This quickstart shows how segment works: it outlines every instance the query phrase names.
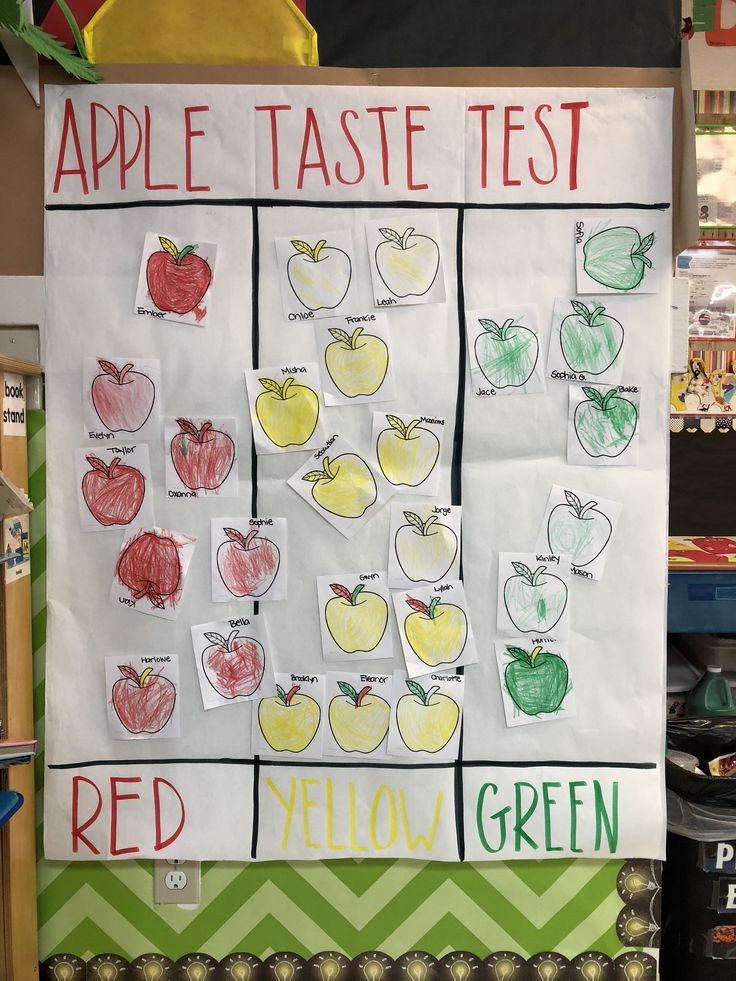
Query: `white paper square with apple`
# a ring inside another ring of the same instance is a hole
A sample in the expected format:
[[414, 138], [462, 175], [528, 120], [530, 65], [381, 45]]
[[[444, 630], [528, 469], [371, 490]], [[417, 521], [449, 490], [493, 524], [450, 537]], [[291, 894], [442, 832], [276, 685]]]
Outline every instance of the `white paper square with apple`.
[[404, 588], [437, 583], [444, 580], [459, 580], [462, 507], [441, 503], [392, 501], [391, 506], [389, 540], [388, 580], [390, 589]]
[[314, 327], [321, 375], [325, 406], [387, 401], [395, 399], [395, 387], [388, 318], [381, 311], [367, 314], [337, 318], [316, 322]]
[[440, 484], [440, 459], [445, 430], [445, 418], [434, 415], [373, 412], [372, 435], [373, 462], [393, 488], [395, 495], [412, 496], [420, 495], [437, 496]]
[[479, 662], [463, 585], [460, 580], [442, 582], [433, 586], [415, 587], [408, 594], [395, 592], [392, 596], [407, 673], [410, 678], [422, 677], [430, 673], [448, 670]]
[[164, 443], [166, 490], [168, 499], [180, 499], [192, 497], [233, 497], [239, 495], [238, 472], [236, 452], [237, 440], [237, 420], [233, 418], [209, 418], [180, 417], [164, 421]]
[[333, 434], [322, 447], [297, 470], [288, 481], [288, 485], [346, 538], [352, 538], [387, 502], [392, 492], [389, 484], [349, 442], [338, 434]]
[[556, 297], [553, 310], [552, 324], [547, 363], [547, 378], [564, 382], [592, 382], [616, 384], [620, 381], [624, 364], [625, 348], [625, 334], [624, 325], [631, 311], [625, 300], [605, 297], [592, 297], [580, 298]]
[[177, 656], [168, 654], [146, 655], [122, 655], [105, 657], [105, 677], [107, 700], [108, 731], [112, 739], [137, 739], [174, 738], [180, 736], [179, 685], [179, 664]]
[[437, 212], [415, 214], [400, 214], [394, 217], [366, 222], [366, 233], [374, 295], [374, 302], [377, 307], [442, 302], [446, 299], [439, 221]]
[[195, 662], [204, 710], [262, 697], [266, 690], [270, 693], [274, 688], [274, 674], [268, 634], [263, 616], [248, 615], [191, 626], [191, 635]]
[[101, 445], [75, 451], [75, 470], [81, 528], [84, 532], [105, 531], [119, 531], [128, 526], [154, 523], [153, 494], [148, 445], [144, 442], [133, 444]]
[[288, 574], [287, 520], [279, 517], [239, 518], [218, 518], [211, 519], [211, 578], [213, 602], [284, 600], [287, 596]]
[[212, 243], [175, 239], [149, 231], [145, 239], [135, 301], [134, 313], [155, 319], [206, 327], [210, 320], [211, 291], [218, 245]]
[[393, 645], [389, 621], [390, 596], [387, 584], [387, 572], [343, 573], [317, 577], [317, 595], [323, 656], [325, 660], [332, 661], [352, 662], [373, 659], [385, 659], [393, 657]]
[[663, 233], [671, 218], [668, 212], [618, 212], [614, 215], [608, 214], [577, 219], [574, 224], [577, 293], [582, 294], [605, 293], [659, 293], [660, 271], [670, 267], [670, 257], [663, 253], [661, 242], [667, 242], [667, 235]]
[[473, 396], [477, 398], [492, 398], [496, 396], [541, 394], [546, 391], [542, 362], [538, 309], [535, 305], [515, 306], [466, 311], [466, 325], [468, 345], [468, 362]]
[[96, 441], [129, 440], [150, 441], [160, 439], [161, 385], [160, 361], [155, 359], [96, 357], [85, 357], [83, 364], [83, 380], [82, 393], [84, 428], [85, 437]]
[[465, 677], [459, 674], [443, 673], [432, 674], [417, 680], [409, 679], [403, 671], [394, 671], [393, 676], [394, 683], [393, 706], [388, 746], [389, 752], [392, 756], [410, 757], [417, 761], [444, 761], [457, 759], [461, 729], [465, 682]]
[[498, 594], [497, 601], [497, 628], [499, 633], [506, 636], [524, 636], [566, 639], [569, 635], [569, 600], [570, 556], [539, 553], [519, 553], [501, 552], [499, 556]]
[[265, 688], [252, 715], [252, 749], [254, 754], [265, 757], [293, 759], [298, 758], [321, 759], [323, 755], [323, 737], [325, 725], [325, 675], [315, 675], [275, 672], [273, 689], [269, 692]]
[[257, 454], [293, 452], [316, 448], [322, 445], [326, 437], [322, 415], [322, 409], [318, 393], [321, 386], [317, 363], [292, 363], [292, 364], [248, 370], [245, 373], [248, 400], [254, 440]]
[[388, 755], [387, 744], [392, 710], [393, 680], [392, 674], [328, 672], [326, 678], [327, 724], [324, 731], [323, 755], [347, 758], [363, 758], [386, 759]]
[[285, 238], [276, 238], [276, 251], [284, 314], [289, 321], [333, 317], [354, 308], [353, 287], [354, 247], [350, 230], [335, 230], [324, 236], [320, 233], [298, 234]]
[[599, 495], [558, 485], [553, 485], [546, 506], [537, 541], [537, 547], [541, 553], [548, 550], [554, 555], [570, 555], [570, 571], [572, 575], [585, 579], [598, 580], [602, 577], [621, 511], [621, 504], [604, 498]]
[[167, 530], [156, 526], [126, 528], [115, 566], [109, 600], [117, 605], [133, 611], [170, 620], [177, 619], [185, 582], [197, 539], [184, 533]]
[[567, 464], [583, 466], [634, 466], [638, 465], [641, 388], [637, 385], [626, 382], [619, 385], [570, 384], [569, 390]]
[[575, 695], [569, 667], [570, 661], [567, 643], [557, 641], [531, 643], [527, 637], [495, 642], [495, 651], [507, 727], [513, 727], [574, 717], [576, 713]]

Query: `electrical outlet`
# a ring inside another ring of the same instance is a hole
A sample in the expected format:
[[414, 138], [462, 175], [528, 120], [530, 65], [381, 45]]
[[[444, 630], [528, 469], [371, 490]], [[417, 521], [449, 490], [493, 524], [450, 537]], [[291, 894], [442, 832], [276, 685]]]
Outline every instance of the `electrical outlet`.
[[198, 905], [200, 898], [200, 862], [168, 859], [166, 860], [154, 860], [154, 904]]

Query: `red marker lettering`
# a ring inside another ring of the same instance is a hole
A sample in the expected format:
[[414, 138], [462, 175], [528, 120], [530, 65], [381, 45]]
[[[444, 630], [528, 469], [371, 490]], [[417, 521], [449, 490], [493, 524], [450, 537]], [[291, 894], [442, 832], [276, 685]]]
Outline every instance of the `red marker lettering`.
[[[75, 854], [79, 851], [79, 841], [83, 842], [92, 854], [99, 855], [100, 851], [83, 833], [97, 821], [102, 809], [102, 795], [97, 784], [83, 776], [75, 775], [72, 781], [72, 824], [71, 829], [72, 849]], [[93, 789], [98, 799], [92, 815], [81, 824], [79, 822], [79, 787], [83, 782]]]
[[349, 180], [342, 177], [342, 164], [338, 161], [335, 168], [336, 179], [341, 183], [347, 185], [354, 185], [361, 182], [365, 174], [365, 169], [364, 158], [349, 129], [346, 121], [348, 116], [356, 120], [360, 117], [355, 110], [347, 109], [341, 113], [340, 122], [342, 130], [349, 144], [355, 155], [358, 165], [358, 172], [355, 180]]
[[560, 108], [571, 112], [571, 128], [570, 147], [569, 170], [569, 190], [577, 189], [577, 172], [580, 129], [580, 116], [582, 109], [589, 107], [589, 102], [585, 102], [567, 103], [561, 104]]
[[140, 800], [139, 794], [118, 794], [117, 783], [141, 783], [141, 777], [110, 777], [111, 804], [110, 843], [110, 855], [118, 855], [136, 853], [141, 850], [136, 846], [118, 847], [117, 838], [118, 802], [128, 800]]
[[488, 145], [487, 118], [489, 113], [495, 110], [495, 105], [488, 104], [486, 105], [475, 105], [467, 107], [469, 112], [480, 112], [481, 140], [481, 161], [480, 186], [485, 189], [487, 186], [487, 167]]
[[430, 106], [406, 106], [405, 115], [406, 141], [406, 152], [407, 186], [407, 190], [427, 190], [429, 185], [425, 183], [415, 184], [413, 177], [413, 158], [412, 137], [414, 133], [426, 131], [424, 126], [412, 123], [411, 116], [412, 112], [430, 112]]
[[[92, 166], [93, 186], [94, 190], [99, 190], [99, 174], [101, 170], [112, 158], [118, 145], [119, 140], [117, 123], [115, 117], [106, 106], [94, 101], [90, 103], [90, 131]], [[114, 129], [114, 140], [110, 149], [104, 157], [100, 159], [98, 155], [97, 114], [98, 109], [103, 111], [112, 121]]]
[[[299, 164], [297, 183], [297, 187], [300, 191], [303, 187], [305, 172], [310, 169], [317, 169], [321, 171], [325, 186], [330, 186], [330, 179], [326, 164], [320, 132], [314, 110], [308, 106], [305, 111], [305, 128]], [[314, 162], [307, 163], [307, 156], [312, 136], [313, 136], [318, 159]]]
[[191, 127], [191, 117], [193, 113], [209, 112], [209, 106], [190, 106], [184, 108], [185, 120], [185, 186], [187, 191], [192, 192], [196, 192], [211, 191], [210, 185], [197, 185], [192, 183], [191, 143], [193, 139], [205, 136], [206, 134], [204, 130], [193, 130]]
[[[71, 98], [66, 98], [65, 103], [61, 140], [53, 188], [53, 193], [58, 193], [62, 177], [75, 175], [79, 176], [83, 193], [88, 195], [88, 185], [86, 171], [82, 154], [75, 114]], [[64, 167], [67, 142], [70, 132], [71, 134], [77, 161], [77, 167], [68, 169]]]
[[269, 111], [270, 119], [271, 147], [272, 151], [272, 185], [274, 190], [278, 190], [280, 186], [279, 179], [279, 156], [278, 139], [277, 118], [276, 113], [280, 111], [289, 111], [292, 109], [291, 105], [271, 105], [267, 106], [256, 106], [255, 111]]
[[378, 118], [381, 146], [383, 182], [386, 187], [389, 183], [389, 151], [385, 124], [384, 113], [398, 111], [396, 106], [388, 107], [384, 106], [367, 108], [366, 112], [377, 114]]
[[[119, 159], [120, 167], [120, 190], [126, 190], [126, 173], [135, 163], [138, 158], [142, 146], [143, 138], [142, 128], [136, 115], [127, 107], [123, 105], [118, 105], [118, 124], [120, 155]], [[134, 120], [137, 128], [137, 137], [136, 148], [131, 158], [126, 157], [126, 141], [125, 118], [126, 113]]]
[[521, 186], [521, 180], [517, 179], [511, 179], [509, 175], [510, 139], [510, 133], [515, 130], [520, 131], [525, 128], [523, 124], [512, 124], [510, 121], [512, 112], [523, 112], [523, 106], [505, 106], [504, 111], [503, 163], [503, 186]]
[[151, 133], [151, 119], [149, 107], [145, 105], [144, 110], [145, 140], [144, 145], [144, 182], [147, 190], [177, 189], [179, 184], [173, 183], [165, 183], [155, 184], [151, 182], [150, 169]]
[[[155, 824], [155, 839], [154, 850], [159, 851], [167, 847], [177, 839], [183, 829], [185, 822], [185, 808], [184, 803], [180, 795], [174, 786], [163, 778], [157, 777], [153, 781], [153, 789]], [[161, 808], [160, 791], [159, 789], [161, 785], [168, 787], [173, 792], [177, 799], [180, 810], [180, 818], [179, 823], [175, 831], [164, 840], [161, 836]]]
[[551, 183], [556, 179], [558, 172], [557, 152], [551, 134], [540, 116], [543, 110], [550, 112], [552, 108], [550, 105], [540, 104], [535, 111], [535, 120], [542, 131], [548, 144], [552, 160], [552, 175], [549, 179], [545, 180], [539, 177], [535, 169], [533, 158], [529, 156], [528, 160], [529, 170], [533, 180], [540, 185], [546, 185]]

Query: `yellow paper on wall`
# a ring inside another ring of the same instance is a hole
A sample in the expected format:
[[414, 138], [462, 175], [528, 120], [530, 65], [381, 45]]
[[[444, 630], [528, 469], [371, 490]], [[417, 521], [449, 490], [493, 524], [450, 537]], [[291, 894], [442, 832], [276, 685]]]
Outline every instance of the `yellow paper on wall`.
[[291, 0], [208, 0], [205, 5], [199, 0], [107, 0], [84, 28], [83, 35], [89, 59], [93, 63], [124, 64], [138, 63], [219, 64], [283, 64], [318, 65], [317, 33]]

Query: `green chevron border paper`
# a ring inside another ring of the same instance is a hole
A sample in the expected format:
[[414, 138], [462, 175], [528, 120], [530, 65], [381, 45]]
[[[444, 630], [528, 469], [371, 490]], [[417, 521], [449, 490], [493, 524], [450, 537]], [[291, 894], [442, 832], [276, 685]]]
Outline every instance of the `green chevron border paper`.
[[[623, 966], [634, 960], [640, 967], [638, 981], [656, 977], [656, 962], [650, 954], [625, 948], [656, 946], [658, 934], [659, 863], [579, 860], [526, 861], [472, 864], [378, 860], [340, 860], [325, 862], [202, 863], [201, 905], [195, 910], [153, 905], [152, 862], [68, 863], [38, 859], [39, 943], [43, 977], [58, 981], [113, 981], [222, 978], [239, 981], [291, 981], [297, 971], [306, 970], [314, 981], [343, 981], [343, 977], [380, 981], [386, 971], [396, 981], [406, 973], [408, 981], [471, 981], [514, 981], [527, 968], [537, 973], [523, 976], [552, 981], [570, 964], [575, 979], [602, 981], [622, 977]], [[31, 560], [36, 733], [42, 746], [43, 734], [46, 603], [45, 422], [42, 410], [28, 412], [29, 492], [35, 506], [31, 519]], [[37, 757], [38, 853], [42, 855], [43, 752]]]

